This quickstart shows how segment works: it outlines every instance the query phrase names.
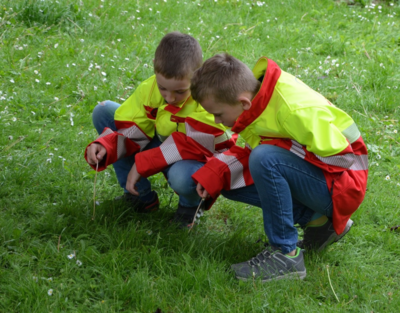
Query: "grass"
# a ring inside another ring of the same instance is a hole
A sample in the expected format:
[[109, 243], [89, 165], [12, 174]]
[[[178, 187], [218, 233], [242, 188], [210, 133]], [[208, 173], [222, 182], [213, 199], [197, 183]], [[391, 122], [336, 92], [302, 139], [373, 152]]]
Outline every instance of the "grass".
[[[377, 1], [375, 6], [364, 1], [292, 0], [258, 2], [254, 1], [151, 1], [1, 0], [0, 5], [0, 147], [0, 312], [156, 312], [217, 312], [396, 312], [400, 306], [400, 236], [389, 228], [400, 224], [399, 209], [400, 178], [399, 93], [400, 6], [398, 1]], [[206, 58], [220, 52], [229, 52], [252, 67], [260, 55], [267, 56], [320, 92], [355, 119], [369, 148], [370, 172], [367, 195], [364, 202], [354, 216], [355, 226], [345, 238], [322, 253], [306, 255], [307, 276], [304, 281], [280, 281], [263, 284], [259, 281], [247, 283], [237, 281], [229, 271], [230, 264], [249, 259], [263, 248], [264, 235], [261, 210], [220, 198], [198, 227], [188, 235], [169, 224], [178, 200], [160, 174], [151, 178], [153, 186], [160, 196], [162, 210], [150, 215], [134, 214], [125, 208], [116, 206], [110, 200], [121, 192], [111, 167], [97, 176], [97, 196], [96, 219], [92, 222], [94, 173], [82, 158], [84, 149], [96, 136], [91, 120], [91, 113], [96, 103], [107, 99], [123, 102], [141, 82], [152, 74], [152, 59], [155, 48], [163, 35], [174, 30], [190, 33], [199, 40]]]

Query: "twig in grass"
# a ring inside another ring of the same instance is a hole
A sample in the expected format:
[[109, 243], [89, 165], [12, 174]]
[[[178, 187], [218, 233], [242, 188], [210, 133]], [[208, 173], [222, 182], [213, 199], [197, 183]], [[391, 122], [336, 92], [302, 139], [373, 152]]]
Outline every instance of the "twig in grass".
[[69, 21], [79, 28], [81, 32], [83, 32], [82, 28], [69, 18], [67, 18]]
[[326, 265], [327, 272], [328, 276], [328, 281], [329, 279], [330, 286], [335, 296], [337, 301], [340, 302], [333, 288], [330, 277], [329, 270], [329, 265]]
[[25, 139], [25, 137], [21, 136], [23, 137], [21, 137], [17, 140], [15, 141], [11, 144], [7, 146], [3, 149], [4, 152], [8, 150], [15, 145]]
[[60, 242], [61, 238], [61, 233], [58, 239], [58, 242], [57, 249], [59, 253]]
[[196, 211], [192, 222], [188, 232], [189, 233], [192, 229], [194, 225], [196, 218], [198, 212], [202, 205], [205, 200], [205, 198], [202, 198], [198, 206]]
[[98, 164], [98, 160], [96, 163], [96, 169], [94, 182], [93, 199], [93, 213], [92, 220], [96, 219], [95, 218], [95, 213], [96, 199], [95, 201], [96, 197], [96, 184], [97, 180]]
[[362, 45], [364, 49], [364, 51], [366, 55], [368, 58], [369, 59], [371, 59], [365, 47], [365, 43], [363, 41]]
[[355, 300], [355, 299], [359, 296], [355, 295], [353, 297], [353, 299], [352, 299], [346, 303], [342, 304], [344, 305], [342, 306], [347, 305]]

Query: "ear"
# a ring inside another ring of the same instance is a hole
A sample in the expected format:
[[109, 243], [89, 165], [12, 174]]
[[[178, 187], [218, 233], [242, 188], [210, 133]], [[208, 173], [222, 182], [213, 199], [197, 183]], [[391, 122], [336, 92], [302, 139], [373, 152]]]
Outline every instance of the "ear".
[[249, 110], [251, 107], [252, 105], [251, 98], [252, 100], [251, 93], [245, 92], [241, 94], [240, 94], [238, 98], [238, 102], [239, 100], [243, 108], [243, 110]]

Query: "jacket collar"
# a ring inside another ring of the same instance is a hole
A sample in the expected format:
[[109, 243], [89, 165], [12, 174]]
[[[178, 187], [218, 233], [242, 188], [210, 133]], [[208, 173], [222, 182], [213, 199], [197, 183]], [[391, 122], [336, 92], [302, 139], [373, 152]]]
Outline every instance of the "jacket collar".
[[251, 108], [248, 110], [243, 112], [236, 121], [231, 130], [236, 133], [240, 133], [242, 131], [256, 119], [261, 115], [268, 105], [274, 90], [277, 82], [281, 74], [281, 70], [277, 64], [273, 61], [265, 57], [261, 57], [256, 64], [253, 70], [254, 76], [258, 79], [263, 76], [264, 76], [260, 89], [253, 99]]

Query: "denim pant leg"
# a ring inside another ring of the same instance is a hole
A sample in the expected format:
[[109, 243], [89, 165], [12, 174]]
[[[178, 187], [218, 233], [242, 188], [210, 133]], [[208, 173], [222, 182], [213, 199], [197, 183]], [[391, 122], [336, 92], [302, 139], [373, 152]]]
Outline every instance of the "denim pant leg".
[[332, 202], [331, 195], [327, 187], [326, 181], [322, 170], [297, 156], [289, 151], [282, 148], [270, 145], [260, 145], [253, 150], [250, 155], [249, 165], [251, 174], [259, 194], [263, 211], [264, 227], [270, 244], [281, 249], [283, 253], [288, 253], [292, 251], [296, 248], [297, 236], [297, 229], [294, 227], [295, 219], [301, 219], [300, 214], [307, 215], [308, 220], [315, 211], [329, 217], [332, 216]]
[[240, 202], [259, 207], [261, 208], [261, 201], [257, 190], [255, 185], [253, 183], [253, 185], [231, 190], [221, 190], [221, 194], [226, 198], [233, 201], [237, 201]]
[[[114, 113], [121, 104], [111, 101], [105, 101], [100, 103], [94, 108], [92, 117], [94, 126], [100, 135], [103, 131], [106, 126], [114, 131], [118, 130], [117, 129], [114, 120]], [[135, 155], [132, 155], [119, 160], [113, 164], [114, 169], [116, 173], [117, 179], [120, 185], [124, 190], [125, 193], [129, 193], [125, 188], [128, 174], [132, 167], [135, 161]], [[148, 179], [142, 178], [136, 185], [138, 191], [141, 197], [145, 197], [147, 195], [151, 192], [151, 185]], [[145, 148], [146, 150], [155, 147], [159, 146], [161, 144], [156, 135], [153, 139]]]
[[198, 206], [200, 199], [197, 193], [196, 188], [197, 184], [193, 180], [191, 177], [194, 173], [204, 165], [204, 163], [192, 160], [183, 160], [175, 163], [168, 167], [164, 172], [168, 178], [168, 182], [170, 186], [179, 196], [179, 205], [186, 207], [193, 207]]

